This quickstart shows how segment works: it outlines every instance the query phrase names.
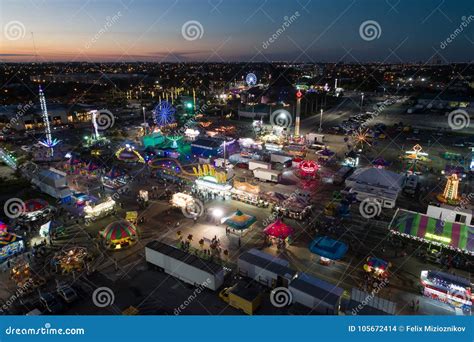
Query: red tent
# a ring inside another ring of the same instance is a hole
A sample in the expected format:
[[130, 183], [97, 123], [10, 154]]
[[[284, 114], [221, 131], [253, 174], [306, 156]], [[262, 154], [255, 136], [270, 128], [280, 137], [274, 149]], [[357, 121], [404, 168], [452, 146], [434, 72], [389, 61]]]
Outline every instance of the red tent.
[[289, 226], [284, 223], [279, 219], [276, 220], [276, 221], [269, 225], [264, 229], [264, 233], [270, 236], [272, 236], [278, 238], [285, 239], [293, 233], [293, 229]]

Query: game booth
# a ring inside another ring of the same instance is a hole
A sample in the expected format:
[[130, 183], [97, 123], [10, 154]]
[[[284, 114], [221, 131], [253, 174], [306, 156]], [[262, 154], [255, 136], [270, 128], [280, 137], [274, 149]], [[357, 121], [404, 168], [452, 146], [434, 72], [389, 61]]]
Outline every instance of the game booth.
[[283, 242], [284, 241], [288, 242], [294, 232], [293, 228], [286, 224], [281, 221], [281, 219], [277, 219], [276, 221], [268, 225], [263, 231], [264, 233], [272, 243], [275, 242], [278, 244], [278, 247], [281, 247], [285, 245]]
[[115, 190], [120, 188], [127, 184], [129, 180], [130, 177], [126, 174], [126, 172], [114, 166], [107, 172], [105, 176], [102, 177], [102, 182], [104, 186], [104, 187]]
[[416, 240], [439, 246], [470, 255], [474, 255], [474, 227], [462, 223], [450, 222], [415, 212], [398, 209], [393, 218], [389, 226], [391, 233]]
[[348, 246], [344, 243], [326, 236], [325, 236], [315, 238], [310, 244], [309, 249], [312, 253], [320, 256], [319, 264], [325, 265], [329, 265], [333, 261], [342, 259], [346, 254], [348, 250]]
[[100, 236], [103, 240], [105, 247], [110, 250], [117, 250], [125, 248], [135, 244], [138, 240], [138, 236], [136, 227], [131, 223], [124, 220], [114, 222], [110, 223], [105, 229], [99, 232]]
[[113, 199], [109, 197], [105, 201], [98, 204], [93, 204], [89, 202], [84, 206], [84, 216], [86, 220], [94, 221], [100, 218], [104, 217], [113, 213], [115, 209], [116, 203]]
[[231, 193], [232, 199], [240, 201], [245, 203], [254, 205], [260, 207], [268, 207], [268, 202], [260, 198], [260, 189], [259, 185], [254, 185], [244, 181], [240, 181], [234, 180], [233, 184], [233, 188], [231, 189]]
[[244, 231], [251, 227], [256, 221], [256, 217], [254, 216], [242, 213], [240, 210], [238, 210], [229, 216], [221, 219], [221, 223], [223, 223], [227, 226], [226, 229], [226, 234], [234, 234], [242, 236]]
[[439, 271], [425, 270], [421, 272], [420, 281], [423, 288], [423, 292], [424, 296], [446, 303], [456, 308], [461, 309], [470, 313], [474, 299], [470, 282], [464, 278]]
[[273, 204], [272, 211], [280, 215], [294, 219], [299, 220], [303, 220], [310, 214], [311, 210], [311, 206], [305, 200], [298, 196], [288, 196], [280, 193], [274, 192], [268, 192], [262, 196], [264, 199]]
[[19, 236], [15, 234], [7, 232], [5, 229], [0, 232], [0, 263], [3, 263], [11, 257], [23, 253], [25, 246], [23, 239]]
[[193, 168], [194, 177], [198, 177], [195, 181], [195, 189], [200, 193], [210, 194], [219, 196], [223, 198], [228, 198], [231, 196], [231, 192], [232, 186], [228, 183], [227, 172], [217, 171], [213, 165], [207, 164], [203, 164]]

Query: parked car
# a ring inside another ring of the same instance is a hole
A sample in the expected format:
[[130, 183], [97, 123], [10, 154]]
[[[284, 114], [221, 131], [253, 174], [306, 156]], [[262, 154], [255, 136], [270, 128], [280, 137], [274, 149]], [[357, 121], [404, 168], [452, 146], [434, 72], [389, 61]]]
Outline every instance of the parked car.
[[71, 286], [67, 285], [61, 285], [57, 288], [57, 292], [60, 297], [67, 303], [71, 303], [77, 300], [78, 296], [76, 292]]
[[53, 314], [57, 314], [62, 311], [63, 307], [63, 306], [56, 296], [51, 293], [40, 293], [40, 295], [39, 299], [41, 303], [48, 312], [49, 313]]

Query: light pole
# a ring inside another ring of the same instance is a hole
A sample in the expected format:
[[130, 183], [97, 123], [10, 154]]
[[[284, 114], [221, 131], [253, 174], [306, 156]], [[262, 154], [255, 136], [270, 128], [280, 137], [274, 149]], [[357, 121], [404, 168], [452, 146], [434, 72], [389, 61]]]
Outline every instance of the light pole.
[[144, 135], [148, 134], [147, 133], [147, 128], [146, 130], [147, 125], [146, 120], [146, 115], [145, 108], [143, 105], [142, 109], [143, 113], [143, 125]]
[[323, 110], [321, 107], [320, 114], [320, 121], [319, 128], [319, 132], [322, 132], [322, 120], [323, 114]]

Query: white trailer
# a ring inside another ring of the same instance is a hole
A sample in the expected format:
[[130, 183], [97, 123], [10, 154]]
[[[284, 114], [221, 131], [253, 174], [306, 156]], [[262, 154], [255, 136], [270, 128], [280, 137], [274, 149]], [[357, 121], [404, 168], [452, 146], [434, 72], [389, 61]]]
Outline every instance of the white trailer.
[[271, 164], [265, 162], [259, 161], [251, 160], [248, 162], [249, 170], [254, 170], [258, 168], [269, 170], [271, 170]]
[[290, 283], [288, 287], [292, 295], [293, 303], [298, 303], [312, 309], [316, 312], [326, 314], [338, 314], [340, 308], [341, 300], [344, 290], [336, 285], [327, 282], [304, 273], [300, 272]]
[[274, 162], [283, 164], [287, 162], [292, 160], [293, 158], [290, 156], [284, 154], [272, 153], [270, 157], [271, 162]]
[[147, 262], [161, 269], [168, 274], [194, 286], [206, 287], [215, 291], [221, 287], [224, 281], [225, 272], [222, 266], [206, 260], [201, 259], [194, 255], [158, 241], [150, 241], [145, 248], [145, 256]]
[[312, 133], [307, 133], [305, 137], [306, 141], [306, 143], [310, 145], [316, 143], [323, 143], [324, 141], [324, 134]]
[[277, 183], [281, 180], [281, 172], [276, 170], [270, 170], [258, 168], [253, 170], [254, 177], [260, 180], [267, 181], [269, 181]]
[[282, 286], [288, 287], [287, 286], [297, 273], [289, 267], [289, 262], [283, 259], [275, 257], [267, 253], [265, 253], [256, 249], [251, 249], [239, 255], [238, 262], [238, 270], [240, 275], [250, 278], [272, 288]]

